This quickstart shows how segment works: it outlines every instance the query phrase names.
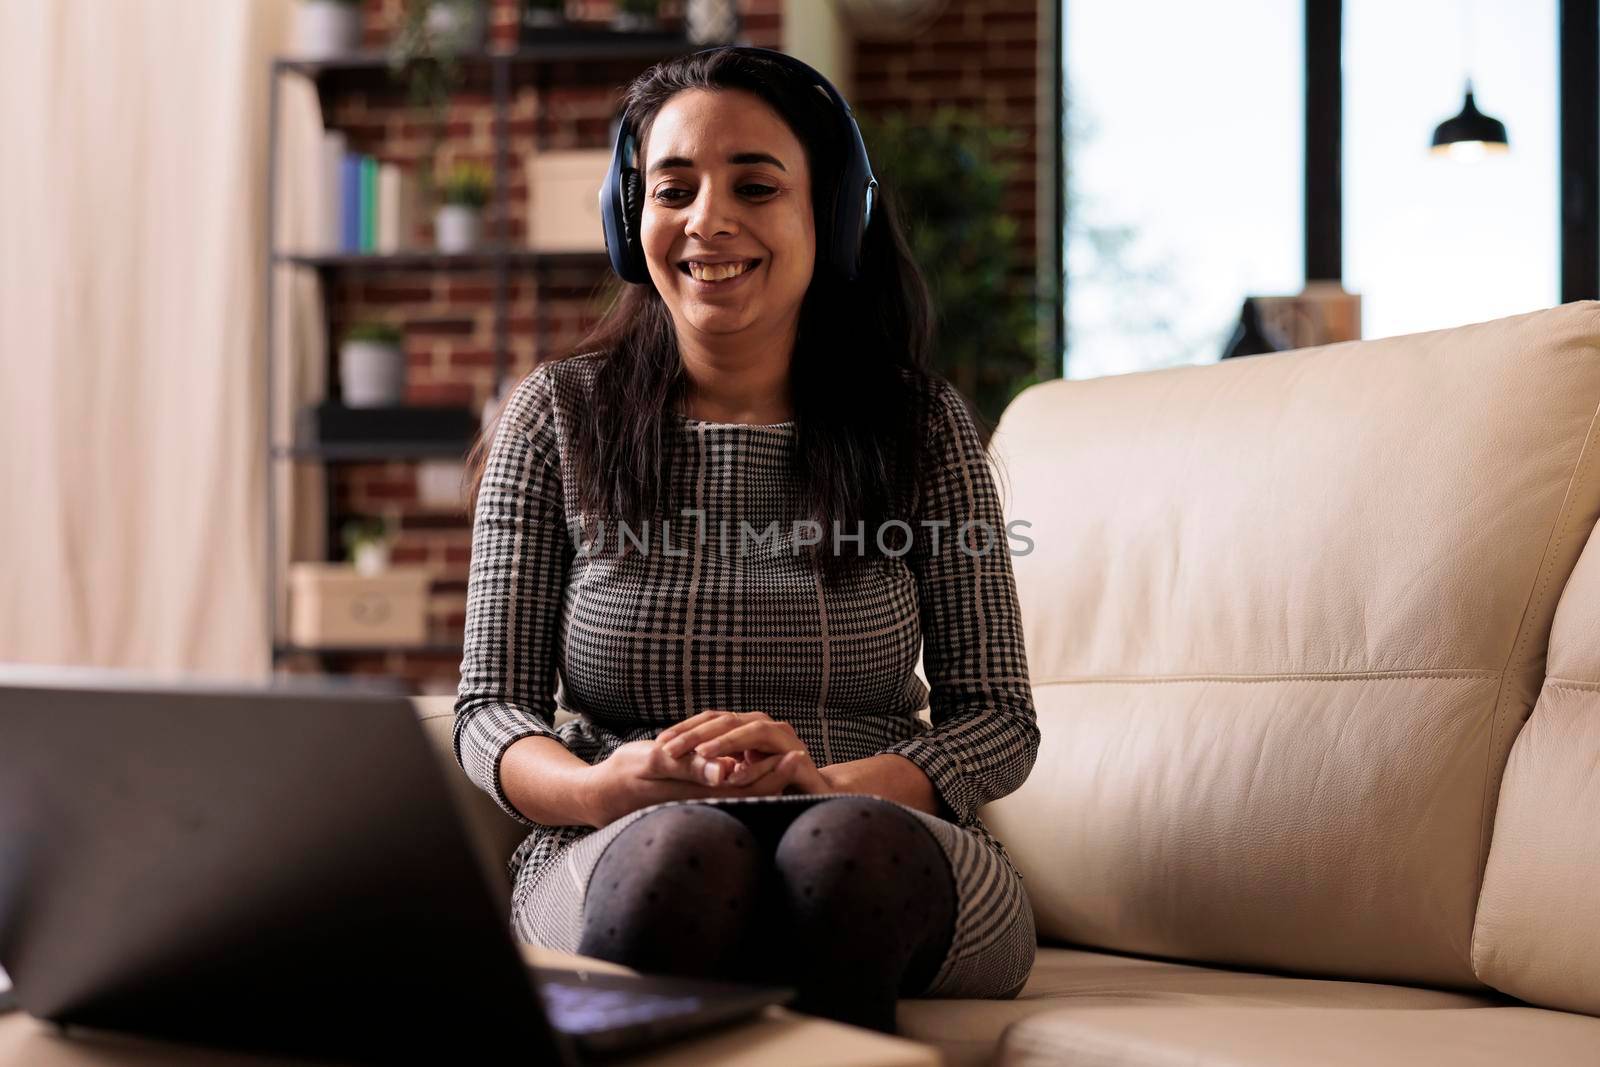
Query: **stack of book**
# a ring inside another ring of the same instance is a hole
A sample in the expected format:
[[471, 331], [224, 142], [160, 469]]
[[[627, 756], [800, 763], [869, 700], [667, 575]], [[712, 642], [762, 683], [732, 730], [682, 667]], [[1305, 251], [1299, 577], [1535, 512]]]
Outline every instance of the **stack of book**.
[[345, 253], [391, 253], [414, 247], [422, 209], [417, 175], [398, 164], [382, 162], [370, 155], [349, 151], [347, 135], [343, 130], [326, 130], [323, 135], [318, 173], [318, 233], [322, 250]]

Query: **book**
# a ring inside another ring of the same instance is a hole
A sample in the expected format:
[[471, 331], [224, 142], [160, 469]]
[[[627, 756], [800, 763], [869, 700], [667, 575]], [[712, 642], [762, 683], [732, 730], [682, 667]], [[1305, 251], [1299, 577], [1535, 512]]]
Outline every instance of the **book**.
[[361, 157], [358, 153], [348, 152], [343, 157], [341, 168], [340, 197], [340, 251], [349, 253], [360, 252], [361, 182]]
[[415, 212], [416, 184], [411, 172], [397, 164], [381, 163], [378, 172], [376, 252], [391, 253], [412, 247], [416, 219]]
[[347, 136], [343, 130], [324, 130], [318, 159], [317, 212], [314, 247], [319, 252], [338, 251], [343, 247], [342, 226], [342, 165], [349, 146]]
[[375, 158], [369, 155], [362, 155], [361, 161], [360, 208], [360, 238], [359, 251], [366, 253], [373, 252], [375, 245], [375, 213], [377, 162]]

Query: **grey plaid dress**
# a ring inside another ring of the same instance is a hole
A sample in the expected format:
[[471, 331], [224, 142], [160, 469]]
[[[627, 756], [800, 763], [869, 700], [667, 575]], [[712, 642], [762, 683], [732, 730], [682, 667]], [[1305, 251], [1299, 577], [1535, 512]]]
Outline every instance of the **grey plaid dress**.
[[[528, 735], [551, 736], [589, 764], [704, 709], [758, 710], [792, 724], [817, 766], [897, 752], [924, 771], [955, 818], [951, 821], [908, 808], [935, 835], [950, 862], [958, 903], [952, 948], [924, 996], [1011, 996], [1026, 978], [1035, 957], [1035, 924], [1020, 874], [976, 814], [980, 805], [1018, 789], [1034, 763], [1039, 739], [1001, 510], [984, 449], [959, 394], [941, 378], [927, 395], [925, 416], [932, 472], [920, 487], [916, 520], [883, 535], [890, 552], [911, 543], [900, 558], [874, 560], [843, 579], [825, 578], [795, 547], [818, 532], [795, 524], [802, 513], [789, 471], [794, 425], [732, 425], [673, 416], [667, 525], [633, 532], [628, 552], [616, 552], [614, 523], [597, 542], [573, 537], [578, 503], [568, 488], [568, 439], [585, 414], [598, 356], [590, 354], [540, 364], [508, 397], [481, 483], [473, 530], [464, 654], [454, 722], [455, 755], [472, 780], [532, 831], [510, 859], [514, 932], [526, 942], [575, 950], [589, 876], [604, 846], [647, 807], [599, 828], [534, 824], [512, 807], [498, 781], [498, 759], [511, 743]], [[808, 805], [815, 795], [670, 801]], [[557, 704], [577, 716], [554, 726]], [[915, 674], [920, 646], [929, 686]], [[926, 705], [933, 726], [916, 714]]]

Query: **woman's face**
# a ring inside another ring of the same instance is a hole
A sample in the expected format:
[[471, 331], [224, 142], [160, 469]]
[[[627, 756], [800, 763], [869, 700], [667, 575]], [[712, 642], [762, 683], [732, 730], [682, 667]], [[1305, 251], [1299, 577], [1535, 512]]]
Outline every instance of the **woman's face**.
[[[644, 141], [642, 239], [648, 269], [679, 330], [724, 335], [749, 331], [754, 339], [797, 322], [800, 306], [813, 275], [815, 240], [809, 171], [803, 146], [780, 116], [756, 95], [740, 90], [696, 90], [681, 91], [660, 109]], [[729, 280], [696, 280], [685, 263], [693, 259], [756, 266]]]

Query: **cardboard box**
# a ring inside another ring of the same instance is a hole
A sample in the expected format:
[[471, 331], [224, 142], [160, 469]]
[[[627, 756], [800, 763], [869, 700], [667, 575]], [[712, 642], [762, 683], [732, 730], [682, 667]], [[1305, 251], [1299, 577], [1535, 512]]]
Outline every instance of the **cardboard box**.
[[543, 252], [582, 252], [605, 251], [605, 241], [599, 206], [599, 195], [611, 156], [611, 149], [542, 151], [527, 157], [526, 174], [529, 193], [527, 238], [530, 249]]
[[342, 647], [380, 645], [421, 645], [427, 642], [427, 598], [434, 575], [428, 567], [392, 566], [378, 575], [361, 576], [352, 564], [299, 562], [289, 566], [290, 594], [289, 638], [293, 644], [310, 647]]

